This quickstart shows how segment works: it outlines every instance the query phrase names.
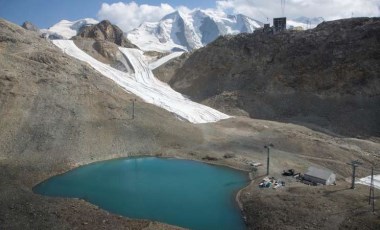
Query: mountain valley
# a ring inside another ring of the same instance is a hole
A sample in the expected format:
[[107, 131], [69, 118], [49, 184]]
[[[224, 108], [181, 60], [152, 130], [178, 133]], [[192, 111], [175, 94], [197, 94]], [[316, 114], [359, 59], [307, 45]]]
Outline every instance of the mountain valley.
[[[46, 197], [33, 193], [33, 187], [45, 179], [83, 165], [103, 160], [136, 156], [152, 156], [195, 160], [243, 170], [250, 174], [251, 184], [237, 193], [237, 200], [248, 229], [377, 229], [380, 225], [379, 214], [373, 215], [368, 204], [368, 186], [360, 185], [354, 190], [349, 189], [352, 169], [347, 163], [358, 159], [364, 164], [357, 169], [357, 177], [369, 176], [369, 166], [380, 165], [380, 81], [379, 74], [380, 18], [361, 18], [324, 22], [310, 31], [286, 31], [275, 34], [266, 34], [261, 28], [261, 23], [241, 15], [226, 18], [203, 11], [194, 11], [191, 16], [175, 12], [157, 23], [145, 23], [135, 30], [125, 34], [116, 26], [107, 21], [89, 19], [72, 22], [61, 21], [60, 26], [40, 31], [30, 24], [24, 25], [28, 30], [0, 18], [0, 229], [182, 229], [155, 221], [132, 219], [105, 211], [87, 202], [85, 198], [78, 199]], [[282, 171], [290, 168], [302, 173], [311, 165], [333, 170], [337, 176], [336, 186], [309, 186], [281, 176]], [[271, 151], [270, 176], [286, 180], [286, 186], [279, 189], [261, 189], [258, 185], [266, 175], [267, 150], [263, 148], [270, 143], [275, 144]], [[171, 51], [191, 51], [174, 55], [164, 59]], [[263, 166], [253, 167], [251, 162], [260, 162]], [[151, 97], [149, 89], [159, 94]], [[184, 95], [174, 93], [170, 86]], [[227, 35], [226, 31], [240, 34]]]

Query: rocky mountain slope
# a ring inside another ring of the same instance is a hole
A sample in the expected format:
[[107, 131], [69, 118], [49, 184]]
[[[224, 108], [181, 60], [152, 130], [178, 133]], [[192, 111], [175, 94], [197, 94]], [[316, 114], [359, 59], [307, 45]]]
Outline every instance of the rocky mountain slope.
[[167, 15], [158, 22], [145, 22], [139, 27], [131, 31], [127, 32], [127, 37], [142, 50], [147, 51], [153, 51], [166, 52], [182, 50], [185, 51], [190, 51], [202, 47], [216, 39], [218, 36], [228, 34], [235, 34], [243, 32], [251, 33], [256, 29], [262, 27], [262, 23], [246, 16], [240, 14], [238, 15], [226, 15], [220, 12], [209, 10], [196, 10], [188, 13], [177, 11]]
[[258, 31], [252, 34], [240, 34], [236, 36], [225, 36], [218, 39], [204, 48], [195, 51], [179, 68], [175, 70], [173, 76], [166, 76], [170, 81], [172, 87], [198, 101], [202, 101], [228, 113], [242, 114], [246, 113], [253, 118], [273, 120], [303, 124], [313, 128], [321, 128], [349, 136], [380, 136], [380, 22], [380, 18], [355, 18], [321, 23], [316, 29], [304, 31], [288, 31], [276, 34], [268, 34]]
[[[87, 65], [69, 57], [48, 41], [39, 37], [38, 33], [32, 32], [0, 19], [0, 179], [0, 228], [13, 229], [25, 228], [32, 229], [49, 229], [54, 225], [58, 229], [72, 229], [85, 224], [88, 229], [107, 225], [111, 228], [123, 228], [140, 229], [149, 227], [150, 223], [145, 221], [131, 221], [109, 214], [83, 202], [74, 200], [45, 198], [32, 193], [32, 187], [43, 179], [81, 164], [97, 159], [106, 159], [153, 151], [160, 155], [162, 146], [198, 145], [202, 143], [200, 131], [188, 123], [182, 122], [164, 110], [152, 105], [137, 100], [135, 110], [136, 114], [135, 119], [131, 119], [133, 95], [127, 93], [110, 80], [104, 77]], [[74, 217], [72, 213], [83, 213], [79, 214]], [[66, 220], [65, 215], [72, 215]], [[200, 135], [193, 136], [195, 132]], [[99, 215], [104, 217], [94, 218]]]

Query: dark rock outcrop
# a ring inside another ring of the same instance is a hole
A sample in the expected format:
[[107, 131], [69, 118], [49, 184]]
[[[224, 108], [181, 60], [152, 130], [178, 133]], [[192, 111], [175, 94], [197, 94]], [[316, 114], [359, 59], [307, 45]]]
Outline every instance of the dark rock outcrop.
[[286, 31], [273, 35], [269, 35], [258, 31], [252, 34], [244, 34], [221, 37], [206, 47], [194, 52], [181, 67], [176, 70], [169, 83], [174, 89], [189, 96], [196, 101], [202, 101], [219, 109], [230, 112], [235, 108], [243, 109], [254, 118], [300, 123], [313, 128], [322, 128], [338, 133], [350, 136], [380, 136], [380, 18], [356, 18], [321, 23], [316, 29], [304, 31]]
[[120, 28], [115, 25], [111, 24], [108, 20], [104, 20], [99, 23], [95, 25], [92, 26], [82, 27], [78, 33], [77, 37], [87, 38], [91, 38], [97, 40], [102, 40], [114, 43], [120, 46], [130, 48], [138, 48], [133, 44], [125, 37], [123, 32]]
[[28, 21], [25, 21], [22, 25], [23, 28], [31, 31], [38, 32], [40, 31], [39, 28], [32, 23]]

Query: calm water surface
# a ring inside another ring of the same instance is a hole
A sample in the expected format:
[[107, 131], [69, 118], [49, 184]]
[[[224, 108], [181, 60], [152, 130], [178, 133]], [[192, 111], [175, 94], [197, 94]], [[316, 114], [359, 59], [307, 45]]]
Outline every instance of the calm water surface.
[[49, 196], [70, 197], [81, 198], [111, 212], [133, 218], [149, 219], [193, 229], [245, 229], [244, 223], [241, 216], [240, 211], [235, 201], [236, 192], [248, 184], [248, 175], [243, 172], [223, 167], [215, 166], [193, 161], [173, 159], [165, 159], [149, 157], [141, 158], [128, 158], [99, 162], [84, 166], [52, 178], [38, 185], [33, 189], [37, 193]]

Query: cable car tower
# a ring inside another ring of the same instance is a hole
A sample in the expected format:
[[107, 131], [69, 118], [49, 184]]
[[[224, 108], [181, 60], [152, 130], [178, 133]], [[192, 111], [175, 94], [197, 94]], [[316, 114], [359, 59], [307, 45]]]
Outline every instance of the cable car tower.
[[281, 9], [282, 17], [280, 18], [273, 18], [273, 27], [274, 33], [280, 32], [286, 30], [286, 25], [285, 8], [286, 0], [281, 0]]

